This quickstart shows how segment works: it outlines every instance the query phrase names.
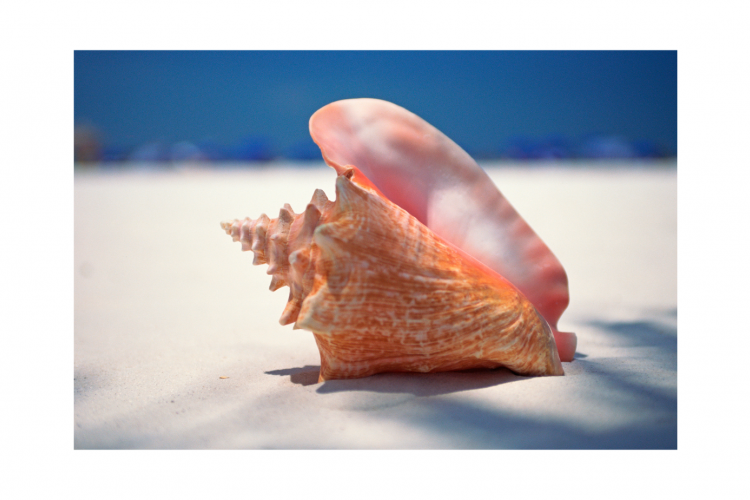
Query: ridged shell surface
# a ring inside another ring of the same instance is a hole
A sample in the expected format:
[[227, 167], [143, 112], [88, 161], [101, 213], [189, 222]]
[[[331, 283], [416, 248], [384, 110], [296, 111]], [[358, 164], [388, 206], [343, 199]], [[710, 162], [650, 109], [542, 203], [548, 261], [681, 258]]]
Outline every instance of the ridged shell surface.
[[526, 222], [469, 154], [439, 130], [415, 114], [393, 103], [377, 99], [361, 98], [337, 101], [324, 106], [312, 115], [309, 125], [311, 136], [320, 149], [326, 163], [340, 174], [351, 165], [355, 165], [388, 199], [414, 216], [444, 240], [491, 268], [515, 285], [534, 305], [553, 331], [561, 361], [573, 361], [578, 340], [574, 333], [558, 330], [558, 321], [569, 302], [568, 279], [564, 268], [550, 249]]
[[414, 217], [384, 197], [357, 168], [349, 168], [336, 178], [336, 202], [330, 202], [322, 191], [316, 190], [311, 202], [301, 214], [295, 214], [287, 204], [276, 218], [247, 219], [221, 223], [226, 232], [255, 254], [254, 264], [268, 263], [272, 291], [286, 285], [290, 287], [289, 301], [279, 322], [313, 332], [321, 357], [320, 380], [363, 377], [386, 371], [432, 372], [504, 366], [517, 373], [527, 375], [563, 375], [563, 370], [550, 327], [523, 294], [501, 276], [439, 237]]

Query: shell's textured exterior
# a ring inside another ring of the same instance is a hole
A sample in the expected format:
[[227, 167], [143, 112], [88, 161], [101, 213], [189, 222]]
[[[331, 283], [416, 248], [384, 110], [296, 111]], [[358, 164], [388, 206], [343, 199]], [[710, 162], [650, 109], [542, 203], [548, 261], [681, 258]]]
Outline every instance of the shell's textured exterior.
[[286, 285], [290, 287], [289, 300], [279, 322], [312, 331], [321, 354], [320, 381], [343, 378], [357, 378], [388, 371], [432, 372], [504, 366], [517, 373], [527, 375], [560, 375], [564, 374], [551, 328], [528, 299], [503, 277], [444, 240], [403, 209], [384, 197], [357, 168], [349, 166], [336, 179], [336, 201], [331, 203], [322, 191], [317, 189], [303, 213], [295, 214], [287, 203], [275, 220], [264, 215], [255, 220], [247, 219], [221, 223], [223, 229], [255, 255], [254, 264], [268, 264], [272, 291]]
[[415, 114], [395, 104], [383, 100], [363, 98], [337, 101], [324, 106], [312, 115], [309, 125], [311, 136], [318, 145], [327, 164], [341, 174], [350, 165], [355, 165], [391, 201], [411, 214], [443, 239], [506, 278], [528, 298], [551, 327], [562, 361], [573, 361], [577, 342], [575, 333], [558, 331], [558, 321], [569, 302], [568, 280], [565, 270], [554, 254], [501, 193], [489, 177], [468, 154], [447, 136]]

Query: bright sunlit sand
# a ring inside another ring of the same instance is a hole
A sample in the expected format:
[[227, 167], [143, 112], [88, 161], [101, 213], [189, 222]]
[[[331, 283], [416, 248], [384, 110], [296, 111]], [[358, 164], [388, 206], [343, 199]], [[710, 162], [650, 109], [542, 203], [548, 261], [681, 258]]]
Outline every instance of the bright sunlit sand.
[[252, 254], [243, 252], [220, 227], [221, 220], [277, 214], [284, 202], [301, 212], [317, 187], [333, 198], [335, 172], [321, 163], [313, 167], [288, 164], [252, 169], [183, 167], [170, 170], [78, 170], [75, 177], [75, 448], [384, 448], [388, 449], [559, 448], [677, 448], [677, 178], [675, 164], [577, 164], [567, 168], [494, 163], [483, 164], [498, 187], [558, 257], [568, 273], [571, 301], [558, 326], [579, 336], [575, 361], [563, 364], [565, 377], [523, 378], [505, 370], [426, 374], [382, 374], [362, 379], [317, 383], [320, 360], [312, 333], [277, 324], [289, 294], [287, 287], [270, 293], [266, 266], [252, 266]]

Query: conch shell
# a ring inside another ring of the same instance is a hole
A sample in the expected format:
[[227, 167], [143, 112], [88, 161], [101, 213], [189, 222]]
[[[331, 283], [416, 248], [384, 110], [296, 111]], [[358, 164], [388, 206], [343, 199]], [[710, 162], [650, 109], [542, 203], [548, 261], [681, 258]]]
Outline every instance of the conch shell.
[[[367, 98], [332, 103], [312, 115], [309, 128], [327, 163], [337, 170], [335, 203], [318, 189], [304, 211], [297, 215], [287, 203], [274, 220], [267, 217], [222, 222], [222, 228], [255, 255], [254, 264], [268, 264], [272, 291], [286, 285], [291, 291], [279, 323], [313, 331], [321, 356], [320, 381], [342, 378], [359, 378], [386, 371], [426, 372], [504, 367], [523, 375], [563, 375], [561, 361], [575, 352], [575, 335], [557, 331], [556, 322], [567, 304], [567, 279], [561, 265], [472, 160], [460, 147], [421, 119], [394, 104]], [[492, 248], [500, 240], [500, 249]], [[514, 279], [526, 286], [526, 292]]]

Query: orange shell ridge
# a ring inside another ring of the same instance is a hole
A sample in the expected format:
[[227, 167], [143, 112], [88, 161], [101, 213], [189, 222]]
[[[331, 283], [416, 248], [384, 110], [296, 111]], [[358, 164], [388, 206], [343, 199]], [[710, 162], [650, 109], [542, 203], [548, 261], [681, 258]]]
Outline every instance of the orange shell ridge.
[[429, 372], [504, 367], [523, 375], [564, 375], [551, 328], [525, 296], [506, 280], [440, 238], [410, 214], [384, 197], [360, 171], [350, 168], [336, 178], [336, 202], [332, 202], [318, 189], [302, 214], [295, 214], [287, 203], [274, 220], [263, 214], [260, 218], [222, 222], [222, 228], [255, 255], [254, 264], [268, 263], [272, 290], [289, 285], [289, 300], [279, 322], [312, 331], [321, 354], [320, 380], [366, 377], [381, 372]]

